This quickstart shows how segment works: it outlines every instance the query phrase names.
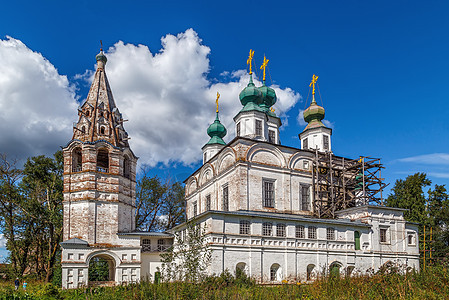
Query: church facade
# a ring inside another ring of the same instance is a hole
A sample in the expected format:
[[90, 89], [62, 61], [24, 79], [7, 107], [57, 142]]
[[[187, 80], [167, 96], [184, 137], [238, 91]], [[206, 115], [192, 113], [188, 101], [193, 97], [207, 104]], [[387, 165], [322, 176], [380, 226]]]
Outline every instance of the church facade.
[[[323, 125], [324, 108], [317, 104], [314, 96], [317, 77], [313, 79], [313, 100], [303, 115], [308, 126], [299, 134], [301, 149], [281, 145], [279, 135], [281, 121], [272, 108], [277, 99], [275, 91], [265, 84], [265, 74], [262, 87], [255, 87], [250, 68], [250, 81], [240, 94], [241, 110], [234, 118], [236, 137], [226, 144], [223, 139], [227, 131], [220, 121], [217, 101], [216, 119], [207, 130], [210, 140], [203, 147], [203, 165], [186, 179], [186, 218], [205, 226], [207, 240], [212, 251], [212, 259], [209, 268], [210, 274], [239, 269], [260, 282], [304, 281], [311, 280], [321, 273], [336, 272], [348, 275], [363, 274], [389, 263], [419, 270], [418, 225], [404, 221], [403, 210], [370, 204], [362, 201], [334, 209], [332, 218], [317, 217], [316, 199], [321, 195], [316, 188], [313, 161], [318, 154], [332, 153], [331, 142], [332, 130]], [[174, 235], [185, 230], [186, 224], [182, 224], [165, 233], [136, 231], [134, 221], [137, 158], [129, 147], [128, 135], [123, 126], [124, 121], [115, 103], [105, 74], [106, 57], [101, 51], [97, 58], [97, 70], [86, 101], [79, 109], [79, 119], [75, 126], [72, 139], [64, 149], [64, 240], [61, 244], [62, 250], [63, 288], [73, 288], [89, 284], [88, 271], [91, 260], [101, 258], [109, 263], [109, 282], [119, 284], [154, 278], [161, 267], [160, 254], [173, 244]], [[336, 162], [346, 159], [334, 155]]]

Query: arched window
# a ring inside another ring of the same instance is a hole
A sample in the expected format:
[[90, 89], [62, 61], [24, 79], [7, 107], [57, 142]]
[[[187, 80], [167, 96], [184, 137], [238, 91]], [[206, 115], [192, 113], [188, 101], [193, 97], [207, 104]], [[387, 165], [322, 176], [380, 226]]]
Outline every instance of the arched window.
[[351, 276], [353, 271], [355, 267], [353, 266], [348, 266], [346, 269], [346, 276], [349, 277]]
[[82, 157], [81, 148], [77, 147], [72, 152], [72, 172], [78, 172], [82, 171]]
[[236, 265], [236, 270], [235, 277], [238, 278], [248, 275], [247, 273], [247, 269], [246, 264], [247, 263], [241, 262]]
[[85, 132], [85, 126], [82, 126], [81, 131], [84, 135]]
[[280, 281], [281, 279], [280, 269], [280, 265], [275, 263], [275, 264], [272, 265], [270, 269], [270, 280], [273, 281]]
[[311, 264], [310, 263], [307, 267], [307, 277], [306, 277], [308, 281], [313, 279], [314, 275], [313, 277], [313, 271], [315, 267], [315, 265]]
[[100, 134], [103, 135], [105, 134], [105, 128], [106, 127], [102, 126], [100, 128]]
[[333, 277], [339, 277], [340, 275], [340, 267], [341, 265], [339, 263], [335, 262], [331, 264], [329, 268], [330, 276]]
[[354, 233], [355, 246], [355, 250], [360, 250], [360, 232], [356, 231]]
[[131, 162], [127, 155], [125, 155], [124, 158], [123, 173], [124, 177], [130, 179], [131, 167]]
[[85, 114], [87, 118], [88, 117], [90, 116], [90, 112], [88, 109]]
[[108, 150], [103, 148], [104, 149], [99, 149], [97, 153], [97, 171], [107, 173], [109, 170], [109, 157]]

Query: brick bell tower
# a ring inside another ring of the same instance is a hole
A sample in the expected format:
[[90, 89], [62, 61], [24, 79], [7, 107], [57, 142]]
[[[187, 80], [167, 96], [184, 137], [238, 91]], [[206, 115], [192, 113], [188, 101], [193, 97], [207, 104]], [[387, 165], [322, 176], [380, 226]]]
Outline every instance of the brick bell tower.
[[128, 143], [128, 135], [123, 126], [124, 120], [115, 103], [105, 71], [107, 59], [102, 50], [96, 57], [97, 69], [85, 103], [78, 109], [79, 121], [74, 125], [72, 140], [63, 148], [64, 158], [64, 213], [63, 237], [64, 241], [76, 238], [83, 240], [91, 246], [105, 244], [113, 246], [120, 242], [116, 233], [130, 232], [135, 230], [135, 206], [136, 166], [137, 158], [131, 150]]

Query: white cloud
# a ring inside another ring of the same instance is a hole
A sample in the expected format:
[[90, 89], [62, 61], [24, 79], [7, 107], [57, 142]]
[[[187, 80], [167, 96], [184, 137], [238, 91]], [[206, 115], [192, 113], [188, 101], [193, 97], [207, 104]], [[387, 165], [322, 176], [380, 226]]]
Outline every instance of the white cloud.
[[0, 249], [3, 248], [7, 247], [6, 246], [6, 241], [7, 243], [5, 236], [4, 238], [4, 234], [0, 234]]
[[[249, 77], [244, 70], [233, 72], [230, 77], [233, 81], [225, 83], [219, 83], [208, 79], [210, 48], [202, 44], [195, 30], [190, 29], [177, 35], [167, 35], [161, 39], [162, 45], [160, 52], [153, 54], [146, 45], [125, 44], [119, 41], [107, 51], [108, 61], [106, 71], [117, 106], [129, 122], [125, 123], [125, 127], [131, 137], [130, 144], [133, 150], [140, 158], [138, 162], [153, 165], [159, 162], [167, 163], [177, 161], [188, 164], [198, 161], [201, 157], [201, 147], [209, 140], [206, 131], [208, 126], [215, 119], [215, 100], [217, 91], [221, 93], [220, 104], [220, 119], [229, 131], [224, 141], [230, 141], [234, 135], [234, 124], [232, 119], [242, 107], [238, 97], [241, 90], [247, 85]], [[299, 100], [300, 95], [289, 88], [282, 89], [274, 84], [278, 100], [275, 106], [276, 112], [286, 124], [285, 113]], [[261, 85], [260, 81], [255, 80], [256, 85]], [[224, 70], [223, 75], [230, 76]]]
[[447, 153], [434, 153], [432, 154], [428, 154], [410, 157], [399, 159], [398, 160], [399, 162], [412, 163], [424, 164], [437, 165], [449, 165], [449, 154]]
[[74, 89], [70, 84], [66, 76], [60, 75], [55, 67], [39, 53], [31, 50], [19, 40], [7, 36], [4, 40], [0, 39], [0, 146], [1, 152], [20, 159], [33, 155], [50, 154], [55, 152], [71, 138], [72, 132], [72, 123], [76, 118], [77, 103], [75, 99]]
[[449, 178], [449, 173], [447, 172], [429, 172], [428, 175], [432, 177], [441, 178]]

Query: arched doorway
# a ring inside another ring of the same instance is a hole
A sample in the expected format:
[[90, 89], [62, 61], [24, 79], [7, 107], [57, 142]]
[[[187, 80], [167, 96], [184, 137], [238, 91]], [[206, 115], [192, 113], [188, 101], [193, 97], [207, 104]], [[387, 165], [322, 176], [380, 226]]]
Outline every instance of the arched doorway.
[[236, 269], [235, 274], [236, 278], [237, 278], [249, 275], [248, 274], [248, 272], [246, 263], [242, 262], [241, 262], [236, 265]]
[[276, 263], [272, 265], [270, 269], [270, 281], [281, 281], [282, 279], [282, 270], [279, 264]]
[[331, 277], [339, 277], [340, 275], [340, 270], [341, 264], [337, 262], [335, 262], [331, 264], [329, 268], [329, 273]]
[[95, 256], [90, 259], [89, 264], [88, 275], [89, 285], [110, 285], [115, 283], [115, 276], [116, 264], [114, 258], [106, 254], [100, 254]]
[[312, 280], [314, 279], [314, 275], [313, 271], [315, 267], [315, 265], [313, 264], [309, 264], [307, 267], [307, 281]]

